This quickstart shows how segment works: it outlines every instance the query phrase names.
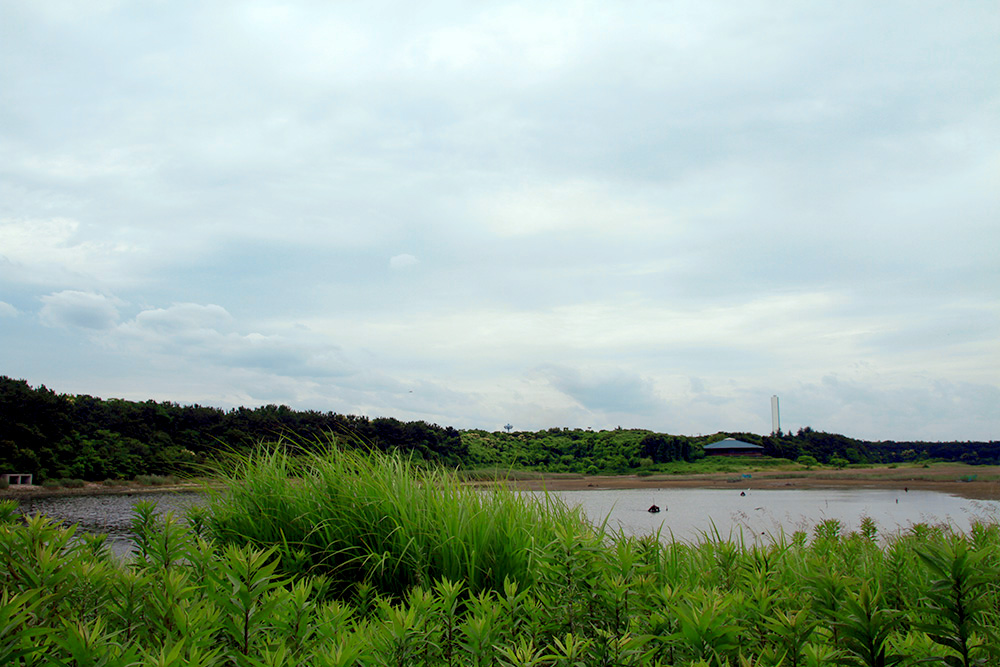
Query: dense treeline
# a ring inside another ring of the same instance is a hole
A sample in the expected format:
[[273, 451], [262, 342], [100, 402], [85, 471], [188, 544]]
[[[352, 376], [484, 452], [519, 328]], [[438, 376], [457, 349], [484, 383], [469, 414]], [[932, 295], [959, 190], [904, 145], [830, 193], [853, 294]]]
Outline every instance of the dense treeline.
[[462, 433], [468, 449], [468, 465], [476, 467], [489, 466], [538, 469], [550, 472], [607, 473], [621, 473], [640, 467], [680, 460], [690, 461], [705, 456], [701, 446], [708, 439], [666, 435], [638, 429], [620, 429], [599, 431], [551, 428], [536, 432], [491, 433], [480, 430], [472, 430]]
[[792, 433], [760, 437], [745, 434], [734, 436], [764, 446], [764, 453], [770, 456], [795, 459], [802, 455], [812, 455], [821, 463], [829, 463], [838, 458], [850, 463], [896, 463], [908, 461], [931, 460], [955, 461], [972, 464], [1000, 465], [1000, 441], [982, 442], [959, 442], [883, 441], [873, 442], [854, 439], [841, 435], [822, 432], [806, 427]]
[[139, 402], [55, 393], [45, 387], [32, 388], [24, 381], [0, 376], [0, 471], [32, 472], [39, 478], [76, 478], [90, 480], [131, 479], [138, 475], [192, 471], [224, 449], [246, 450], [257, 443], [290, 434], [300, 443], [323, 440], [330, 434], [341, 436], [344, 442], [356, 443], [382, 450], [398, 449], [413, 457], [455, 466], [466, 459], [462, 439], [457, 429], [419, 422], [404, 422], [391, 418], [370, 418], [312, 411], [296, 411], [286, 406], [269, 405], [252, 409], [243, 407], [229, 410], [202, 406], [150, 401]]
[[704, 456], [703, 446], [729, 436], [763, 446], [767, 456], [794, 460], [803, 455], [814, 456], [819, 463], [888, 463], [919, 460], [943, 460], [1000, 465], [1000, 442], [868, 442], [806, 428], [793, 433], [764, 436], [746, 433], [724, 433], [696, 437], [663, 434], [641, 429], [591, 430], [552, 428], [536, 432], [460, 431], [432, 424], [309, 411], [297, 411], [283, 405], [228, 409], [152, 401], [140, 402], [55, 393], [43, 386], [33, 389], [27, 382], [0, 376], [0, 471], [32, 472], [41, 480], [48, 478], [131, 479], [138, 475], [191, 471], [226, 447], [243, 451], [261, 441], [288, 434], [300, 442], [320, 441], [332, 433], [347, 442], [382, 450], [396, 449], [412, 457], [450, 466], [524, 468], [550, 472], [615, 473], [646, 469], [677, 461], [692, 461]]
[[478, 430], [462, 432], [468, 451], [468, 464], [474, 466], [493, 466], [536, 469], [550, 472], [617, 473], [638, 469], [654, 469], [659, 464], [700, 459], [705, 456], [704, 446], [728, 437], [762, 446], [765, 456], [795, 460], [804, 455], [814, 456], [819, 463], [870, 464], [925, 460], [959, 461], [974, 464], [1000, 464], [1000, 442], [870, 442], [818, 431], [805, 427], [797, 432], [764, 436], [748, 433], [723, 433], [696, 437], [663, 434], [639, 429], [619, 429], [598, 431], [552, 428], [535, 432], [491, 433]]

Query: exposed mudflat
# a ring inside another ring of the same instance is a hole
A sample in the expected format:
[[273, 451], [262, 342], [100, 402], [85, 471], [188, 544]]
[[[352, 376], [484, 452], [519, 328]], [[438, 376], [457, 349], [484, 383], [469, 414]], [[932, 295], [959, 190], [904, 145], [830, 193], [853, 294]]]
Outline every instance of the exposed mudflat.
[[[775, 470], [752, 472], [750, 478], [743, 478], [737, 473], [717, 473], [692, 475], [610, 476], [555, 476], [541, 479], [519, 480], [511, 483], [521, 488], [532, 490], [584, 490], [590, 488], [623, 489], [662, 488], [738, 488], [759, 489], [796, 488], [850, 488], [915, 489], [941, 492], [978, 500], [1000, 500], [1000, 466], [969, 466], [957, 464], [938, 464], [928, 468], [910, 467], [893, 469], [885, 467], [836, 470], [827, 469], [806, 471]], [[962, 481], [963, 477], [973, 476], [975, 481]]]

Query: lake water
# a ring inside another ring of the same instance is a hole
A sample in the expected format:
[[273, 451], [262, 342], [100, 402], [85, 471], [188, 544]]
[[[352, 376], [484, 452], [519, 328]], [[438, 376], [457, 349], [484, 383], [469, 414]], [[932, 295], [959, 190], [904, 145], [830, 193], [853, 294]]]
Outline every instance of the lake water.
[[76, 524], [84, 531], [108, 534], [108, 545], [118, 554], [127, 554], [132, 548], [130, 522], [134, 513], [134, 505], [141, 501], [153, 502], [161, 513], [172, 511], [180, 517], [189, 506], [205, 503], [205, 496], [200, 493], [165, 493], [157, 493], [81, 496], [59, 496], [21, 501], [18, 509], [25, 515], [43, 514], [67, 524]]
[[[1000, 502], [970, 500], [938, 492], [868, 489], [748, 490], [743, 497], [739, 489], [672, 488], [674, 489], [591, 490], [551, 492], [573, 506], [579, 506], [592, 521], [599, 522], [607, 517], [609, 527], [634, 535], [660, 531], [665, 536], [690, 541], [715, 527], [723, 537], [742, 533], [745, 539], [804, 530], [810, 533], [815, 525], [830, 518], [841, 521], [846, 531], [857, 530], [863, 517], [874, 519], [881, 535], [903, 531], [915, 523], [939, 524], [946, 523], [965, 532], [975, 520], [1000, 521]], [[67, 523], [77, 524], [84, 530], [108, 534], [111, 547], [120, 555], [131, 549], [130, 524], [135, 503], [141, 501], [154, 502], [160, 511], [181, 514], [190, 506], [206, 502], [201, 493], [150, 493], [129, 495], [65, 496], [22, 501], [19, 510], [27, 514], [42, 513]], [[655, 502], [662, 512], [651, 514], [646, 509]]]
[[[662, 489], [598, 490], [567, 491], [554, 493], [571, 505], [580, 507], [593, 522], [608, 519], [608, 526], [633, 535], [661, 531], [663, 535], [687, 541], [694, 540], [715, 527], [723, 537], [743, 533], [744, 537], [776, 535], [783, 531], [788, 534], [801, 529], [811, 533], [814, 526], [827, 519], [838, 519], [847, 531], [857, 530], [864, 516], [873, 519], [882, 535], [904, 530], [916, 523], [946, 523], [961, 531], [967, 531], [973, 521], [1000, 521], [1000, 502], [971, 500], [933, 491], [868, 489], [785, 489], [763, 490], [670, 488]], [[661, 512], [652, 514], [646, 510], [653, 504], [659, 505]]]

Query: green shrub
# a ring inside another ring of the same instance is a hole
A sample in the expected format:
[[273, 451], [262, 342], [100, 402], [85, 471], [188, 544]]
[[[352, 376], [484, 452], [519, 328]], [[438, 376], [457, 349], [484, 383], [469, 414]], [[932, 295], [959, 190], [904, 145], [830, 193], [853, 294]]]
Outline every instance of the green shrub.
[[814, 456], [808, 455], [800, 455], [796, 460], [797, 463], [804, 466], [808, 469], [811, 469], [819, 464], [817, 460]]
[[0, 490], [5, 490], [9, 488], [9, 483], [6, 478], [2, 478], [4, 479], [0, 479]]
[[101, 483], [105, 486], [110, 487], [123, 487], [128, 485], [130, 483], [126, 480], [120, 479], [114, 479], [110, 478], [105, 480]]
[[43, 488], [49, 489], [53, 489], [60, 488], [61, 484], [60, 480], [56, 479], [49, 478], [42, 481]]
[[85, 481], [81, 479], [69, 478], [64, 478], [59, 481], [60, 485], [66, 488], [81, 488], [85, 486]]

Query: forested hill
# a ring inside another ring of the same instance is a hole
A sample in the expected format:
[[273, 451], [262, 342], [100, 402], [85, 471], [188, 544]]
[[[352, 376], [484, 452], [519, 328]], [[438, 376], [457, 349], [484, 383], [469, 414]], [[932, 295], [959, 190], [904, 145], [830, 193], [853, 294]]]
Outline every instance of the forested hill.
[[140, 402], [56, 393], [42, 386], [33, 389], [27, 382], [0, 376], [0, 472], [31, 472], [39, 478], [131, 479], [138, 475], [192, 471], [225, 448], [244, 449], [285, 434], [304, 444], [324, 439], [332, 433], [346, 443], [386, 450], [394, 449], [427, 461], [454, 467], [528, 468], [553, 472], [618, 473], [651, 468], [677, 460], [693, 460], [704, 456], [702, 446], [730, 436], [762, 446], [768, 456], [794, 459], [808, 454], [822, 463], [888, 463], [909, 460], [938, 459], [1000, 465], [1000, 442], [868, 442], [805, 428], [796, 433], [767, 436], [743, 433], [723, 433], [702, 437], [661, 434], [635, 428], [598, 431], [558, 428], [529, 432], [464, 431], [423, 422], [403, 422], [389, 417], [371, 418], [313, 411], [296, 411], [286, 406], [269, 405], [252, 409], [243, 407], [229, 410], [202, 406], [150, 401]]
[[960, 461], [975, 464], [1000, 464], [1000, 442], [869, 442], [817, 431], [807, 427], [795, 433], [765, 436], [747, 433], [724, 433], [695, 437], [655, 433], [647, 430], [619, 429], [601, 431], [555, 428], [534, 432], [492, 433], [476, 430], [462, 432], [468, 452], [468, 463], [472, 466], [526, 467], [553, 472], [618, 473], [640, 470], [655, 470], [658, 465], [681, 460], [690, 461], [705, 456], [703, 446], [730, 437], [762, 446], [764, 455], [795, 460], [804, 455], [813, 456], [819, 463], [836, 465], [889, 463], [924, 460]]
[[325, 439], [332, 433], [350, 442], [381, 449], [397, 448], [413, 455], [452, 466], [461, 465], [466, 455], [461, 436], [457, 429], [419, 422], [404, 422], [390, 418], [369, 418], [311, 411], [297, 411], [278, 405], [227, 410], [202, 406], [150, 401], [139, 402], [56, 393], [44, 387], [32, 388], [24, 381], [0, 376], [0, 472], [31, 472], [41, 479], [53, 477], [93, 480], [131, 479], [138, 475], [190, 471], [225, 448], [246, 449], [259, 442], [288, 435], [303, 443]]

